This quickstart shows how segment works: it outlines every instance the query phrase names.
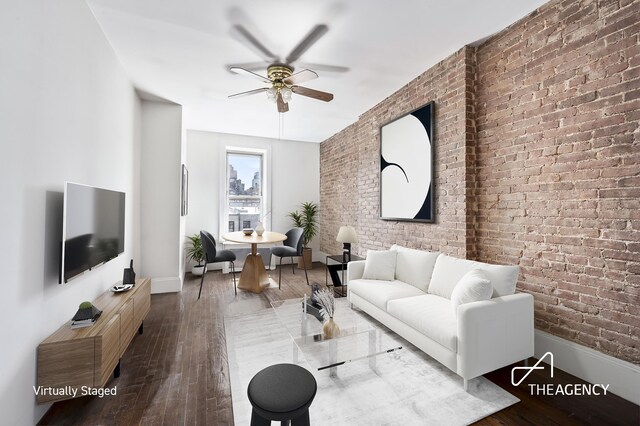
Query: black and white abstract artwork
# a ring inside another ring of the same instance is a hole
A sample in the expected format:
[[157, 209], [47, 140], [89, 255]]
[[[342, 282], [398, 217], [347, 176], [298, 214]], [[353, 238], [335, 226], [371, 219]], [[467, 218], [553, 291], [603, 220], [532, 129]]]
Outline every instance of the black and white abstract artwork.
[[382, 219], [394, 220], [434, 222], [433, 147], [433, 115], [434, 101], [426, 105], [381, 127], [380, 172], [380, 215]]

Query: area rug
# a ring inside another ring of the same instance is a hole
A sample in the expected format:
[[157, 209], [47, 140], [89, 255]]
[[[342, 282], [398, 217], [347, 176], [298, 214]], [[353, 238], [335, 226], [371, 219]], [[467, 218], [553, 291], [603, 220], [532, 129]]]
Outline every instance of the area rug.
[[[483, 377], [470, 380], [468, 393], [463, 390], [461, 378], [415, 347], [361, 312], [365, 318], [387, 331], [404, 349], [378, 356], [375, 370], [371, 369], [367, 360], [354, 361], [339, 367], [337, 377], [330, 377], [328, 370], [314, 371], [301, 356], [298, 363], [312, 372], [318, 382], [318, 392], [310, 408], [310, 419], [312, 425], [463, 425], [472, 423], [516, 403], [518, 399]], [[225, 328], [235, 425], [249, 425], [251, 416], [251, 406], [247, 397], [247, 386], [252, 377], [263, 368], [278, 363], [292, 363], [294, 358], [292, 341], [285, 328], [280, 324], [274, 311], [269, 308], [250, 314], [225, 316]], [[347, 300], [338, 300], [339, 304]]]

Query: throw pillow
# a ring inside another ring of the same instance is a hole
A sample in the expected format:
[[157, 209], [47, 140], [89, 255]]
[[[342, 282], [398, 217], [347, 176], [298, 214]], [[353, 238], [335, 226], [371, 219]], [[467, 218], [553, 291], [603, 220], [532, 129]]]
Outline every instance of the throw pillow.
[[397, 255], [397, 251], [378, 251], [368, 250], [363, 274], [362, 278], [365, 279], [382, 280], [393, 281], [395, 276], [396, 261]]
[[436, 260], [440, 254], [439, 252], [431, 252], [407, 248], [397, 245], [393, 245], [390, 249], [398, 252], [397, 257], [395, 278], [406, 283], [418, 288], [423, 291], [427, 292]]
[[451, 295], [451, 302], [454, 313], [457, 313], [458, 305], [479, 301], [491, 299], [493, 292], [493, 287], [487, 275], [481, 269], [473, 269], [464, 275], [455, 286]]

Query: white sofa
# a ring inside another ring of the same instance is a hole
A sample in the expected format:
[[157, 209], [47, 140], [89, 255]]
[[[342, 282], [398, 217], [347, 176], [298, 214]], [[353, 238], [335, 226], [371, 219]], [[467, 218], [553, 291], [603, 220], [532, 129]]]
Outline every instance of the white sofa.
[[[468, 381], [485, 373], [534, 356], [534, 332], [533, 297], [529, 294], [514, 292], [519, 271], [518, 266], [501, 266], [460, 259], [441, 254], [394, 246], [390, 249], [396, 251], [395, 273], [394, 280], [362, 279], [366, 261], [354, 261], [349, 263], [347, 268], [348, 298], [350, 302], [413, 344], [463, 378], [464, 389], [468, 390]], [[493, 293], [491, 299], [463, 304], [453, 308], [450, 298], [454, 288], [465, 274], [473, 269], [480, 269], [491, 282]]]

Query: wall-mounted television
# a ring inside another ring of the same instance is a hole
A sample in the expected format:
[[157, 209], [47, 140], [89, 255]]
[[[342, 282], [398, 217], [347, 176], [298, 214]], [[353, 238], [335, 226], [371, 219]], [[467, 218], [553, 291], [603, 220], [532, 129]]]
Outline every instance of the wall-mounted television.
[[60, 283], [65, 283], [83, 273], [111, 260], [124, 252], [125, 222], [125, 193], [116, 191], [68, 182], [66, 182], [64, 193], [63, 229], [61, 254]]

